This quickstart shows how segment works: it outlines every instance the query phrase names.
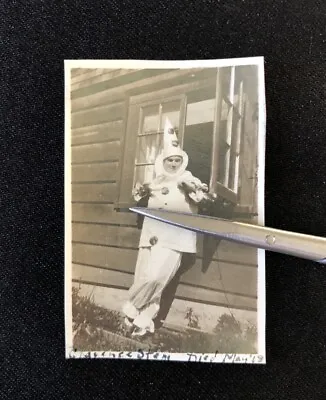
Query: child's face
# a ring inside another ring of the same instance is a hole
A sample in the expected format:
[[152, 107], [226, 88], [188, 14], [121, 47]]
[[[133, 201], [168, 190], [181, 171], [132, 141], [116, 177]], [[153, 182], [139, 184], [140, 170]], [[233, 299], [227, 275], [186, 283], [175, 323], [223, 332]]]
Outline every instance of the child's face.
[[180, 169], [182, 162], [182, 157], [180, 156], [172, 156], [167, 158], [163, 161], [163, 165], [166, 172], [171, 173], [175, 173]]

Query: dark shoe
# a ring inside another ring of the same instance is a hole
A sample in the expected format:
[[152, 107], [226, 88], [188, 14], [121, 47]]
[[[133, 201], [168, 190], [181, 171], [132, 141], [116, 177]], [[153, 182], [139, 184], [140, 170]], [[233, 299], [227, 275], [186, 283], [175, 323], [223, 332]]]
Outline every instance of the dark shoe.
[[127, 317], [125, 317], [124, 322], [124, 333], [127, 337], [131, 337], [130, 336], [134, 330], [135, 329], [135, 325], [133, 324], [132, 320], [131, 320]]

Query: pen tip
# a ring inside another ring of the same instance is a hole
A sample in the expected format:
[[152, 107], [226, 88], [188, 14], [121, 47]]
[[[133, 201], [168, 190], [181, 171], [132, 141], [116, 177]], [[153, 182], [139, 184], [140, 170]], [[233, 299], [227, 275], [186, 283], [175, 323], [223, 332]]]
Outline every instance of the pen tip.
[[143, 209], [140, 207], [130, 207], [129, 210], [137, 213], [141, 213]]

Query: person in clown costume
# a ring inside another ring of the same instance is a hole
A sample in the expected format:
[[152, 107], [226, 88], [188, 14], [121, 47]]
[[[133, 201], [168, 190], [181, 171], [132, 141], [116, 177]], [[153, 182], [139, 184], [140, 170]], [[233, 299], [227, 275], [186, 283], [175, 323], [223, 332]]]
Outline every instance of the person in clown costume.
[[[158, 313], [163, 290], [175, 275], [180, 266], [183, 253], [196, 253], [196, 233], [149, 218], [145, 217], [143, 223], [139, 244], [139, 251], [135, 270], [134, 281], [128, 292], [128, 299], [123, 306], [122, 310], [125, 316], [125, 323], [127, 330], [131, 335], [140, 337], [154, 333], [154, 320]], [[165, 124], [163, 146], [163, 150], [155, 160], [155, 177], [151, 182], [136, 184], [133, 194], [136, 201], [148, 196], [148, 207], [192, 213], [198, 213], [198, 205], [205, 197], [208, 191], [208, 187], [186, 169], [188, 164], [188, 155], [180, 148], [176, 134], [168, 118]]]

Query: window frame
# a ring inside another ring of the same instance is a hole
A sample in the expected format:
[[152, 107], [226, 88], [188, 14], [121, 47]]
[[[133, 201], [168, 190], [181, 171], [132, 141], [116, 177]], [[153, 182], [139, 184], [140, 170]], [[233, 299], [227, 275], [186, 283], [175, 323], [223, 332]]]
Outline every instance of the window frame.
[[[243, 124], [244, 120], [244, 86], [243, 81], [240, 81], [239, 93], [237, 97], [238, 100], [237, 105], [234, 100], [235, 80], [236, 67], [231, 65], [231, 78], [229, 84], [229, 89], [228, 94], [223, 93], [222, 84], [223, 75], [222, 68], [217, 69], [216, 86], [216, 96], [215, 94], [216, 106], [214, 119], [213, 138], [211, 172], [209, 186], [210, 192], [221, 196], [235, 204], [239, 203], [239, 184], [241, 145], [244, 132]], [[227, 153], [227, 165], [225, 169], [224, 184], [218, 180], [219, 148], [221, 141], [221, 132], [220, 125], [222, 121], [222, 109], [223, 99], [228, 108], [226, 132], [229, 141]], [[228, 187], [230, 176], [230, 163], [232, 150], [235, 154], [235, 165], [233, 190]], [[237, 125], [235, 141], [233, 139], [233, 122], [234, 114], [236, 114], [237, 120]]]
[[[163, 134], [165, 128], [157, 129], [157, 131], [149, 134], [142, 133], [143, 115], [143, 111], [145, 107], [152, 106], [156, 106], [160, 108], [158, 113], [159, 118], [158, 127], [161, 127], [162, 119], [162, 109], [165, 104], [173, 102], [179, 102], [179, 117], [178, 136], [182, 147], [183, 146], [184, 130], [185, 126], [184, 122], [186, 113], [186, 97], [183, 93], [182, 95], [176, 95], [172, 97], [165, 97], [161, 100], [154, 101], [147, 101], [143, 103], [138, 104], [139, 116], [138, 127], [136, 137], [136, 142], [134, 162], [134, 177], [136, 172], [136, 168], [135, 167], [143, 165], [154, 165], [154, 163], [136, 163], [137, 147], [137, 141], [140, 137]], [[134, 179], [133, 180], [133, 184], [135, 184]]]
[[[118, 199], [115, 205], [115, 209], [126, 209], [135, 204], [133, 202], [131, 193], [133, 186], [135, 167], [135, 162], [137, 147], [137, 140], [140, 132], [142, 121], [142, 108], [154, 105], [153, 106], [179, 100], [180, 104], [179, 129], [179, 134], [181, 146], [183, 145], [184, 130], [186, 113], [186, 95], [183, 93], [177, 95], [171, 92], [171, 96], [159, 96], [151, 97], [155, 94], [146, 94], [147, 99], [143, 95], [135, 96], [129, 100], [129, 110], [124, 143], [124, 156], [122, 159], [122, 164], [119, 189], [118, 195]], [[136, 122], [137, 124], [137, 128], [136, 135], [134, 128]], [[144, 100], [141, 102], [137, 101], [137, 98]]]
[[[114, 206], [116, 210], [127, 209], [134, 204], [131, 193], [135, 170], [135, 162], [137, 147], [137, 140], [142, 121], [141, 114], [141, 108], [149, 106], [179, 100], [180, 100], [179, 135], [179, 139], [181, 146], [183, 146], [187, 109], [187, 96], [189, 92], [207, 88], [215, 84], [215, 109], [214, 114], [212, 146], [209, 186], [209, 191], [230, 201], [241, 210], [241, 200], [239, 196], [239, 190], [232, 190], [217, 180], [219, 155], [221, 114], [223, 99], [228, 106], [230, 115], [227, 129], [229, 134], [232, 134], [233, 117], [235, 112], [238, 116], [238, 126], [236, 132], [236, 140], [234, 144], [232, 140], [229, 152], [234, 151], [236, 155], [237, 165], [237, 178], [234, 178], [238, 185], [242, 142], [244, 131], [243, 125], [245, 121], [244, 111], [245, 97], [244, 84], [242, 80], [241, 93], [241, 97], [239, 92], [237, 105], [234, 102], [234, 82], [236, 71], [236, 66], [225, 67], [217, 68], [215, 78], [201, 79], [193, 82], [162, 89], [158, 91], [144, 93], [129, 97], [127, 118], [124, 141], [123, 158], [121, 158], [120, 179], [117, 196], [117, 200]], [[229, 83], [229, 91], [226, 95], [222, 90], [222, 70], [225, 68], [231, 68], [231, 73], [233, 76]], [[134, 128], [136, 122], [138, 127], [136, 134]]]

